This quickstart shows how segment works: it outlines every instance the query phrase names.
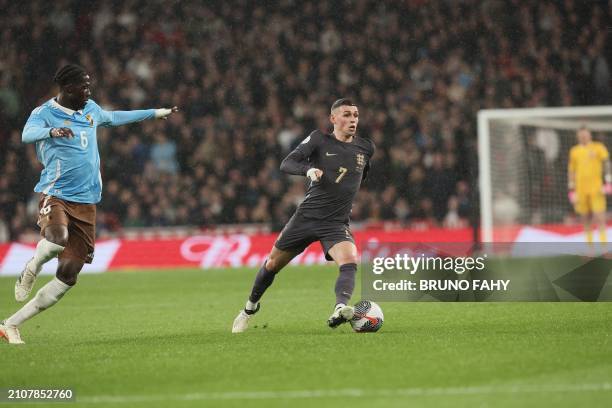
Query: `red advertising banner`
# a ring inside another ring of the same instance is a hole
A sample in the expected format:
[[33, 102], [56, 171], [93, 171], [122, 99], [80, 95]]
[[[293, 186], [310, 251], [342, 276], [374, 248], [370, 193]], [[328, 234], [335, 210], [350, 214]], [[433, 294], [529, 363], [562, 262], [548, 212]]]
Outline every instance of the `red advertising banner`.
[[[182, 267], [203, 268], [257, 266], [261, 264], [274, 244], [277, 234], [248, 234], [237, 233], [221, 235], [209, 234], [196, 235], [185, 238], [153, 238], [101, 240], [96, 243], [94, 263], [85, 266], [83, 272], [102, 272], [115, 269], [178, 268]], [[459, 242], [469, 244], [473, 238], [471, 228], [450, 230], [442, 229], [412, 230], [371, 230], [359, 231], [354, 234], [359, 249], [366, 243], [387, 242]], [[510, 242], [574, 242], [583, 240], [581, 228], [574, 226], [547, 226], [538, 228], [530, 227], [518, 227], [513, 233]], [[0, 275], [18, 275], [27, 261], [33, 256], [35, 244], [9, 243], [0, 245]], [[293, 264], [307, 265], [322, 264], [326, 262], [319, 243], [315, 243], [293, 260]], [[44, 266], [42, 273], [51, 274], [55, 272], [57, 260], [53, 260]], [[608, 234], [612, 236], [612, 228]]]
[[[271, 249], [278, 234], [245, 234], [238, 233], [221, 235], [205, 234], [192, 236], [187, 238], [123, 239], [103, 240], [96, 243], [94, 263], [84, 266], [83, 272], [102, 272], [115, 269], [178, 268], [182, 267], [203, 268], [257, 266], [261, 264]], [[406, 230], [385, 231], [381, 230], [370, 230], [355, 232], [355, 238], [359, 247], [362, 242], [471, 242], [473, 232], [469, 229], [448, 230], [440, 229], [431, 229], [422, 231]], [[31, 258], [34, 252], [34, 244], [10, 243], [0, 245], [0, 275], [18, 275], [27, 261]], [[322, 264], [326, 262], [319, 243], [315, 243], [293, 260], [293, 264], [307, 265]], [[57, 260], [53, 260], [44, 266], [42, 273], [51, 274], [55, 272]]]

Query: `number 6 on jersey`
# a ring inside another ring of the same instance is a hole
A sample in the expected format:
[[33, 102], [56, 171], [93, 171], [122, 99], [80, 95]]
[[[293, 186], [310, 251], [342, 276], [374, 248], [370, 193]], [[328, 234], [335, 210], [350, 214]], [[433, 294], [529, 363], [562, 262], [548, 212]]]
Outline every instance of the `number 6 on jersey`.
[[83, 149], [86, 149], [88, 145], [87, 131], [81, 131], [80, 134], [80, 142]]

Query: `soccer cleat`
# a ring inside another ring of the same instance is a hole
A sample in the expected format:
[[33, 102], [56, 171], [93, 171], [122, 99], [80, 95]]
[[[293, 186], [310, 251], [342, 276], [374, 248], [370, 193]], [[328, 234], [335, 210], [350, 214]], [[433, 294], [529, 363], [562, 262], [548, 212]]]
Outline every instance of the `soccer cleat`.
[[240, 311], [240, 312], [233, 322], [232, 333], [242, 333], [248, 329], [248, 324], [249, 320], [254, 314], [258, 312], [260, 308], [259, 302], [255, 310], [250, 310], [244, 309]]
[[33, 258], [27, 262], [20, 276], [17, 280], [15, 284], [15, 297], [16, 301], [21, 302], [25, 301], [29, 296], [31, 292], [35, 282], [38, 274], [41, 268], [35, 270], [29, 265], [33, 262]]
[[335, 309], [333, 313], [330, 317], [327, 322], [329, 327], [335, 328], [342, 324], [347, 322], [353, 318], [354, 314], [354, 308], [351, 306], [342, 305], [338, 305]]
[[4, 321], [0, 325], [0, 338], [4, 338], [9, 344], [25, 344], [21, 339], [19, 331], [17, 327], [15, 326], [6, 325]]

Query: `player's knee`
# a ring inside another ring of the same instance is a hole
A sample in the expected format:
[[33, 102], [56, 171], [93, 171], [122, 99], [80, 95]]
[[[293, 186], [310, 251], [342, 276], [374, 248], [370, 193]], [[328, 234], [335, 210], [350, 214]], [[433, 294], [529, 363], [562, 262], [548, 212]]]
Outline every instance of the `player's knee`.
[[50, 241], [58, 245], [65, 247], [68, 245], [68, 236], [66, 235], [67, 236], [63, 236], [53, 241]]
[[343, 254], [338, 261], [338, 265], [357, 264], [359, 263], [358, 255], [354, 254]]
[[67, 246], [69, 237], [68, 229], [63, 225], [61, 226], [50, 226], [45, 229], [45, 239], [51, 242], [61, 246]]
[[274, 253], [274, 250], [269, 256], [266, 262], [266, 270], [277, 273], [286, 266], [293, 257], [287, 253], [283, 252], [279, 253]]
[[280, 264], [278, 261], [279, 260], [275, 257], [270, 257], [266, 260], [266, 264], [265, 266], [266, 270], [270, 271], [271, 272], [278, 272]]

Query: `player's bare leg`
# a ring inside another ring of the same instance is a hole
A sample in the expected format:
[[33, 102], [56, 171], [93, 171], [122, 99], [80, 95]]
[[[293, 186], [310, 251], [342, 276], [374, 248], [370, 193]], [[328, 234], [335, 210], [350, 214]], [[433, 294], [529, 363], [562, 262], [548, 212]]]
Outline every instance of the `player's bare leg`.
[[23, 302], [29, 297], [37, 277], [45, 263], [54, 258], [62, 252], [68, 241], [68, 228], [64, 225], [49, 225], [44, 232], [45, 237], [38, 242], [33, 258], [26, 263], [25, 267], [15, 285], [15, 299], [19, 302]]
[[[4, 336], [10, 343], [17, 344], [23, 343], [20, 338], [18, 329], [21, 324], [57, 303], [76, 282], [78, 274], [84, 265], [84, 261], [72, 259], [60, 259], [58, 269], [55, 277], [38, 291], [33, 299], [31, 300], [13, 315], [3, 322], [0, 327], [0, 331], [4, 332]], [[11, 335], [19, 341], [11, 341]]]
[[251, 293], [245, 305], [245, 309], [240, 312], [233, 322], [232, 333], [240, 333], [246, 331], [248, 327], [248, 320], [260, 309], [259, 301], [267, 289], [272, 283], [277, 273], [289, 263], [297, 254], [293, 252], [281, 250], [274, 246], [271, 252], [259, 271], [255, 279]]
[[357, 249], [354, 243], [349, 241], [343, 241], [334, 245], [328, 252], [339, 267], [339, 273], [335, 286], [336, 302], [333, 313], [328, 320], [328, 325], [333, 328], [337, 327], [353, 318], [354, 312], [353, 307], [347, 305], [352, 295], [354, 289], [358, 258]]
[[71, 287], [76, 285], [78, 276], [84, 265], [84, 262], [81, 260], [68, 258], [64, 259], [61, 259], [59, 263], [58, 269], [56, 273], [56, 278]]

